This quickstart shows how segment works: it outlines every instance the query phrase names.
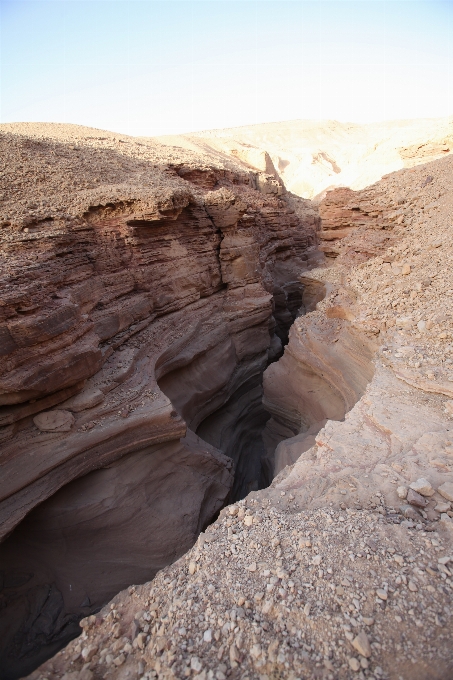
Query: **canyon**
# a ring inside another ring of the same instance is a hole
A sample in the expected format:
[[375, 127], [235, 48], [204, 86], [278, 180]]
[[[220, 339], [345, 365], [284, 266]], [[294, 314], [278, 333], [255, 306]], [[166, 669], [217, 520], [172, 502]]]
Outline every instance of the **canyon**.
[[[4, 172], [2, 177], [0, 354], [1, 530], [0, 677], [81, 680], [97, 678], [176, 678], [367, 677], [447, 677], [453, 667], [450, 648], [452, 500], [451, 419], [453, 414], [450, 243], [452, 192], [448, 121], [440, 121], [424, 152], [413, 142], [412, 167], [404, 170], [392, 155], [393, 172], [371, 186], [325, 190], [326, 180], [306, 173], [319, 197], [315, 203], [287, 190], [270, 151], [248, 145], [243, 153], [202, 140], [134, 138], [77, 126], [22, 124], [0, 126]], [[385, 604], [391, 594], [406, 586], [421, 599], [407, 616]], [[392, 639], [413, 650], [392, 667]], [[422, 608], [439, 622], [431, 635], [418, 623]], [[360, 592], [349, 609], [341, 597], [353, 583]], [[326, 642], [343, 634], [341, 620], [346, 620], [346, 644]], [[360, 542], [347, 553], [345, 529]], [[425, 660], [436, 657], [438, 676]], [[378, 657], [381, 665], [371, 669], [368, 658]]]

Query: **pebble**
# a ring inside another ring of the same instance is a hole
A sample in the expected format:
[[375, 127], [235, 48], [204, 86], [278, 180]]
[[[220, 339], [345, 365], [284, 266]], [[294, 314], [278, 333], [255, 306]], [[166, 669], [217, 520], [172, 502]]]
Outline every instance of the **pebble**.
[[385, 601], [386, 601], [388, 597], [388, 593], [383, 589], [377, 589], [376, 592], [377, 597], [382, 600]]
[[417, 507], [423, 508], [427, 506], [429, 501], [421, 494], [417, 492], [411, 488], [408, 490], [407, 499], [408, 503]]
[[451, 508], [451, 504], [448, 502], [438, 502], [436, 506], [435, 505], [434, 510], [441, 513], [445, 513], [449, 511]]
[[352, 646], [364, 657], [369, 658], [371, 655], [371, 647], [367, 636], [364, 631], [360, 631], [360, 633], [354, 638], [352, 642]]
[[397, 490], [397, 494], [400, 499], [406, 499], [408, 491], [407, 487], [403, 486], [398, 486], [396, 492]]
[[453, 501], [453, 483], [451, 482], [445, 482], [445, 483], [438, 487], [438, 492], [448, 501]]
[[350, 657], [348, 660], [349, 665], [352, 670], [356, 672], [360, 670], [360, 663], [357, 658], [353, 657]]
[[435, 492], [435, 491], [430, 482], [424, 478], [420, 478], [410, 484], [410, 489], [411, 489], [421, 495], [431, 497]]

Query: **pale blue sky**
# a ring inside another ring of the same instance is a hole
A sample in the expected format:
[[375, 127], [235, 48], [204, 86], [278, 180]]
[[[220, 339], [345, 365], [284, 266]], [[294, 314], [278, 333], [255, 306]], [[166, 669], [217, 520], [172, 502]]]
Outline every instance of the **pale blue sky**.
[[0, 0], [1, 59], [0, 66], [0, 122], [25, 121], [71, 122], [130, 134], [157, 135], [299, 118], [329, 118], [361, 122], [400, 118], [434, 117], [453, 114], [453, 1], [321, 0], [236, 0]]

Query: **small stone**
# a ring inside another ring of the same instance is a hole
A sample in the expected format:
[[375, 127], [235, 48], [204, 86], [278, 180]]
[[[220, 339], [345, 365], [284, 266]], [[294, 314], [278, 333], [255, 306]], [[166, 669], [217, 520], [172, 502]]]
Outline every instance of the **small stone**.
[[356, 672], [360, 670], [360, 664], [357, 658], [353, 657], [350, 657], [348, 660], [349, 665], [352, 670]]
[[369, 658], [371, 655], [371, 647], [367, 636], [364, 631], [360, 631], [360, 633], [354, 638], [352, 642], [352, 646], [364, 657]]
[[434, 508], [435, 511], [442, 513], [446, 513], [451, 508], [451, 504], [448, 502], [439, 502]]
[[252, 562], [251, 564], [246, 567], [246, 569], [250, 572], [256, 572], [257, 568], [257, 566], [256, 562]]
[[417, 586], [416, 585], [413, 581], [409, 581], [408, 587], [411, 592], [417, 592], [418, 590]]
[[95, 645], [89, 645], [82, 650], [82, 658], [83, 658], [85, 662], [87, 662], [91, 661], [93, 657], [96, 653], [98, 651], [98, 647]]
[[120, 654], [120, 655], [113, 659], [113, 663], [117, 666], [120, 666], [125, 662], [126, 658], [124, 654]]
[[208, 643], [212, 641], [212, 630], [210, 629], [208, 629], [204, 632], [203, 637], [204, 642], [208, 642]]
[[419, 494], [430, 497], [436, 492], [429, 481], [424, 478], [420, 478], [410, 484], [410, 488]]
[[408, 503], [417, 507], [424, 508], [428, 504], [428, 500], [424, 496], [410, 488], [408, 491], [407, 498]]
[[246, 515], [244, 519], [244, 522], [245, 526], [250, 527], [253, 525], [253, 516], [251, 515]]
[[388, 593], [383, 589], [377, 589], [376, 592], [377, 597], [382, 600], [386, 601], [388, 597]]
[[406, 275], [410, 274], [411, 270], [411, 265], [407, 263], [404, 263], [401, 269], [401, 273], [402, 275]]
[[228, 508], [228, 511], [231, 516], [235, 516], [238, 512], [238, 507], [234, 505], [230, 505]]
[[453, 521], [450, 516], [446, 513], [442, 513], [440, 517], [440, 521], [442, 525], [443, 526], [449, 529], [453, 527]]
[[321, 555], [316, 555], [313, 559], [313, 565], [318, 566], [321, 564], [322, 559]]
[[363, 670], [364, 669], [368, 669], [369, 665], [369, 664], [368, 660], [364, 657], [363, 656], [360, 660], [360, 664]]
[[196, 562], [192, 561], [189, 564], [189, 574], [192, 575], [196, 573], [197, 567]]
[[438, 557], [438, 564], [446, 565], [447, 564], [451, 561], [452, 561], [452, 558], [449, 556]]
[[191, 658], [190, 665], [191, 669], [197, 672], [200, 672], [202, 668], [202, 665], [198, 657], [195, 656]]
[[311, 607], [310, 603], [306, 603], [304, 607], [304, 614], [307, 616], [309, 616], [311, 608]]
[[399, 486], [396, 491], [399, 498], [402, 499], [406, 499], [408, 491], [407, 487], [403, 486]]
[[83, 391], [75, 396], [66, 401], [61, 404], [63, 408], [76, 413], [92, 408], [104, 401], [105, 397], [104, 393], [97, 388], [92, 388]]
[[43, 432], [66, 432], [70, 431], [75, 421], [74, 416], [69, 411], [61, 410], [54, 410], [40, 413], [32, 419], [38, 429]]
[[250, 652], [251, 656], [255, 658], [256, 659], [260, 657], [262, 652], [261, 647], [259, 644], [255, 644], [251, 647]]
[[438, 491], [445, 499], [449, 501], [453, 501], [453, 483], [451, 482], [446, 482], [444, 483], [438, 487]]
[[404, 562], [404, 558], [402, 556], [398, 555], [394, 555], [393, 558], [396, 563], [400, 566], [403, 566]]
[[236, 664], [240, 661], [240, 657], [239, 652], [236, 645], [233, 643], [230, 647], [229, 653], [230, 661], [230, 662], [234, 668], [234, 664]]
[[363, 621], [364, 625], [370, 626], [374, 624], [374, 618], [368, 617], [363, 617]]

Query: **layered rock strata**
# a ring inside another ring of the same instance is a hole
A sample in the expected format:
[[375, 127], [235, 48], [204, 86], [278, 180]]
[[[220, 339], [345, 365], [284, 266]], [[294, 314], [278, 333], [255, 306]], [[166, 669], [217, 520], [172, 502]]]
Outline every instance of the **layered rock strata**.
[[[304, 272], [304, 279], [312, 278], [311, 299], [323, 288], [324, 296], [315, 310], [295, 321], [283, 358], [266, 370], [265, 391], [276, 416], [297, 428], [311, 426], [286, 443], [288, 460], [298, 460], [282, 469], [269, 488], [253, 493], [224, 511], [186, 556], [160, 572], [153, 582], [121, 592], [107, 608], [82, 622], [82, 636], [31, 676], [33, 680], [48, 678], [170, 678], [195, 677], [204, 680], [232, 678], [356, 678], [438, 680], [452, 675], [453, 499], [451, 366], [453, 361], [451, 310], [451, 224], [453, 192], [451, 158], [392, 175], [338, 207], [343, 213], [365, 200], [382, 209], [405, 205], [403, 219], [386, 231], [362, 224], [338, 242], [334, 266]], [[322, 416], [329, 418], [307, 447], [306, 434]], [[279, 390], [285, 408], [278, 410], [277, 382], [272, 379], [281, 371], [286, 381]], [[322, 332], [334, 334], [321, 346]], [[302, 422], [306, 407], [311, 417]], [[384, 231], [385, 240], [375, 240]]]
[[182, 152], [163, 156], [155, 145], [107, 136], [100, 139], [90, 131], [39, 126], [31, 133], [0, 135], [8, 164], [2, 220], [2, 271], [0, 321], [0, 429], [2, 477], [0, 487], [2, 584], [2, 677], [19, 677], [76, 634], [78, 618], [97, 609], [128, 583], [146, 580], [185, 552], [230, 496], [240, 497], [270, 481], [262, 473], [260, 435], [268, 416], [262, 406], [261, 374], [270, 361], [278, 355], [299, 306], [303, 286], [297, 276], [318, 258], [315, 246], [319, 218], [306, 202], [287, 194], [278, 177], [254, 173], [238, 165], [221, 166]]

